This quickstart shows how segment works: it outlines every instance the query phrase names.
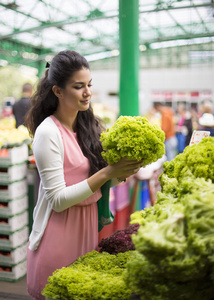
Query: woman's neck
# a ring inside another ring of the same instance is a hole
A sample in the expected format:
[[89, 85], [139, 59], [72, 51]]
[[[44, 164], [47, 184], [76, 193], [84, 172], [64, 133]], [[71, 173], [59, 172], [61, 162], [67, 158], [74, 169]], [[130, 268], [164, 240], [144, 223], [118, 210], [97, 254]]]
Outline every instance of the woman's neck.
[[73, 132], [76, 132], [76, 123], [77, 113], [74, 115], [70, 114], [60, 113], [60, 111], [56, 111], [54, 114], [54, 116], [58, 119], [60, 123], [68, 129]]

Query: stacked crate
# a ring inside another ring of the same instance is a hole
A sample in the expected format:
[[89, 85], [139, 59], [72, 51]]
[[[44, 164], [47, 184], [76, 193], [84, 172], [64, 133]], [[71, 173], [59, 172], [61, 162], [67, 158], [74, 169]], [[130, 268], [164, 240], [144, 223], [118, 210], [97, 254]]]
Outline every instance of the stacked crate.
[[24, 143], [23, 145], [7, 149], [1, 149], [0, 152], [0, 280], [9, 281], [16, 281], [26, 275], [27, 269], [26, 257], [27, 255], [27, 245], [29, 230], [28, 225], [29, 221], [28, 212], [28, 197], [27, 174], [28, 146]]

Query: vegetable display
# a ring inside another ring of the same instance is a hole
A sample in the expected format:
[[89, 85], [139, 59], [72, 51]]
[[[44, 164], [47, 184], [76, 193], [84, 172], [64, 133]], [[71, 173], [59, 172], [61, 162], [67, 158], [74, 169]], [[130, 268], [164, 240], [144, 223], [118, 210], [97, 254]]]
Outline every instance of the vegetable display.
[[119, 299], [129, 300], [136, 296], [143, 300], [199, 300], [203, 299], [213, 300], [214, 290], [214, 179], [213, 175], [214, 155], [214, 138], [210, 137], [202, 140], [199, 144], [186, 147], [184, 153], [178, 155], [173, 161], [164, 163], [164, 170], [160, 177], [161, 191], [157, 193], [157, 200], [155, 205], [133, 213], [131, 217], [130, 226], [123, 230], [119, 230], [107, 239], [103, 239], [100, 244], [100, 252], [94, 251], [80, 257], [68, 267], [57, 270], [49, 278], [48, 283], [42, 293], [46, 297], [52, 299], [114, 300]]
[[210, 137], [202, 140], [199, 144], [187, 147], [183, 154], [177, 156], [173, 161], [164, 163], [164, 171], [160, 177], [162, 187], [161, 191], [157, 193], [157, 201], [154, 206], [144, 209], [144, 211], [136, 212], [131, 215], [131, 223], [137, 222], [141, 225], [136, 234], [132, 235], [132, 239], [135, 246], [135, 258], [128, 262], [124, 279], [128, 287], [143, 300], [187, 300], [191, 299], [198, 300], [203, 299], [212, 300], [214, 293], [214, 191], [213, 175], [214, 155], [214, 138]]
[[50, 276], [48, 280], [49, 282], [44, 289], [42, 293], [46, 298], [54, 299], [73, 300], [99, 300], [103, 299], [110, 300], [116, 300], [120, 299], [125, 300], [130, 300], [131, 290], [127, 288], [123, 279], [123, 275], [127, 262], [133, 255], [133, 251], [128, 251], [124, 253], [120, 253], [116, 255], [112, 255], [106, 252], [100, 253], [96, 251], [93, 251], [83, 256], [80, 256], [74, 263], [69, 266], [55, 271], [52, 276]]
[[102, 143], [103, 149], [102, 155], [105, 160], [110, 164], [116, 163], [123, 157], [130, 159], [138, 160], [143, 160], [143, 167], [151, 163], [156, 161], [164, 155], [165, 151], [164, 141], [165, 139], [165, 134], [158, 125], [150, 123], [145, 117], [120, 116], [117, 120], [112, 127], [108, 128], [105, 132], [102, 133], [100, 139]]

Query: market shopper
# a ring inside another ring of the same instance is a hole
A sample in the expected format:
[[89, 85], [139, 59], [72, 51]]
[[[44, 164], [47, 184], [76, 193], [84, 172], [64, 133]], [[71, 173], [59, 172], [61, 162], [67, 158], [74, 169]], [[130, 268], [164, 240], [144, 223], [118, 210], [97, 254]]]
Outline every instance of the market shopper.
[[193, 128], [191, 114], [186, 108], [185, 104], [183, 103], [179, 103], [177, 106], [177, 120], [175, 128], [176, 128], [176, 136], [178, 144], [178, 153], [182, 153], [184, 151], [185, 147], [189, 145], [191, 138], [193, 130]]
[[21, 125], [25, 125], [25, 117], [30, 107], [30, 99], [33, 93], [33, 88], [32, 84], [28, 83], [25, 83], [22, 88], [22, 97], [16, 102], [15, 103], [12, 108], [12, 111], [15, 118], [16, 124], [16, 128], [17, 128]]
[[209, 131], [210, 132], [210, 136], [214, 136], [214, 121], [213, 108], [213, 104], [209, 101], [205, 101], [202, 106], [202, 115], [199, 119], [198, 121], [199, 123], [199, 130]]
[[102, 146], [99, 139], [102, 127], [98, 119], [94, 115], [90, 103], [92, 95], [92, 81], [88, 61], [75, 51], [62, 51], [54, 57], [43, 78], [40, 82], [36, 93], [32, 98], [32, 105], [27, 117], [26, 122], [29, 130], [34, 137], [33, 142], [33, 151], [40, 178], [40, 183], [38, 199], [33, 216], [34, 220], [32, 230], [29, 239], [27, 262], [27, 283], [29, 295], [35, 299], [44, 299], [41, 293], [47, 282], [48, 277], [57, 269], [67, 266], [76, 260], [79, 256], [98, 248], [98, 217], [97, 202], [101, 197], [101, 187], [111, 179], [115, 184], [124, 179], [138, 172], [142, 162], [130, 161], [123, 158], [118, 163], [108, 166], [101, 156]]
[[167, 160], [170, 161], [175, 158], [178, 152], [177, 145], [177, 141], [175, 132], [174, 113], [170, 107], [166, 107], [162, 102], [156, 102], [155, 104], [154, 102], [154, 107], [161, 115], [161, 128], [165, 133], [165, 149]]

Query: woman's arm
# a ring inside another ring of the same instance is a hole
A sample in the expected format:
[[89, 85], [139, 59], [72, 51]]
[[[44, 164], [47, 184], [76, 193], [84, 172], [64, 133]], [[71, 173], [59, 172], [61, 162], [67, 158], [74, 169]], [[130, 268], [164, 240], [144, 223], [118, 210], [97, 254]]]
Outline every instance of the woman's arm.
[[60, 133], [58, 132], [58, 128], [51, 124], [46, 124], [39, 127], [38, 128], [33, 141], [33, 150], [38, 170], [45, 193], [47, 200], [50, 201], [53, 210], [60, 212], [84, 200], [93, 194], [97, 190], [107, 181], [113, 178], [125, 178], [137, 172], [140, 166], [141, 162], [132, 161], [124, 159], [113, 165], [109, 165], [96, 173], [87, 179], [71, 186], [66, 187], [64, 176], [63, 164], [64, 156], [64, 149]]

